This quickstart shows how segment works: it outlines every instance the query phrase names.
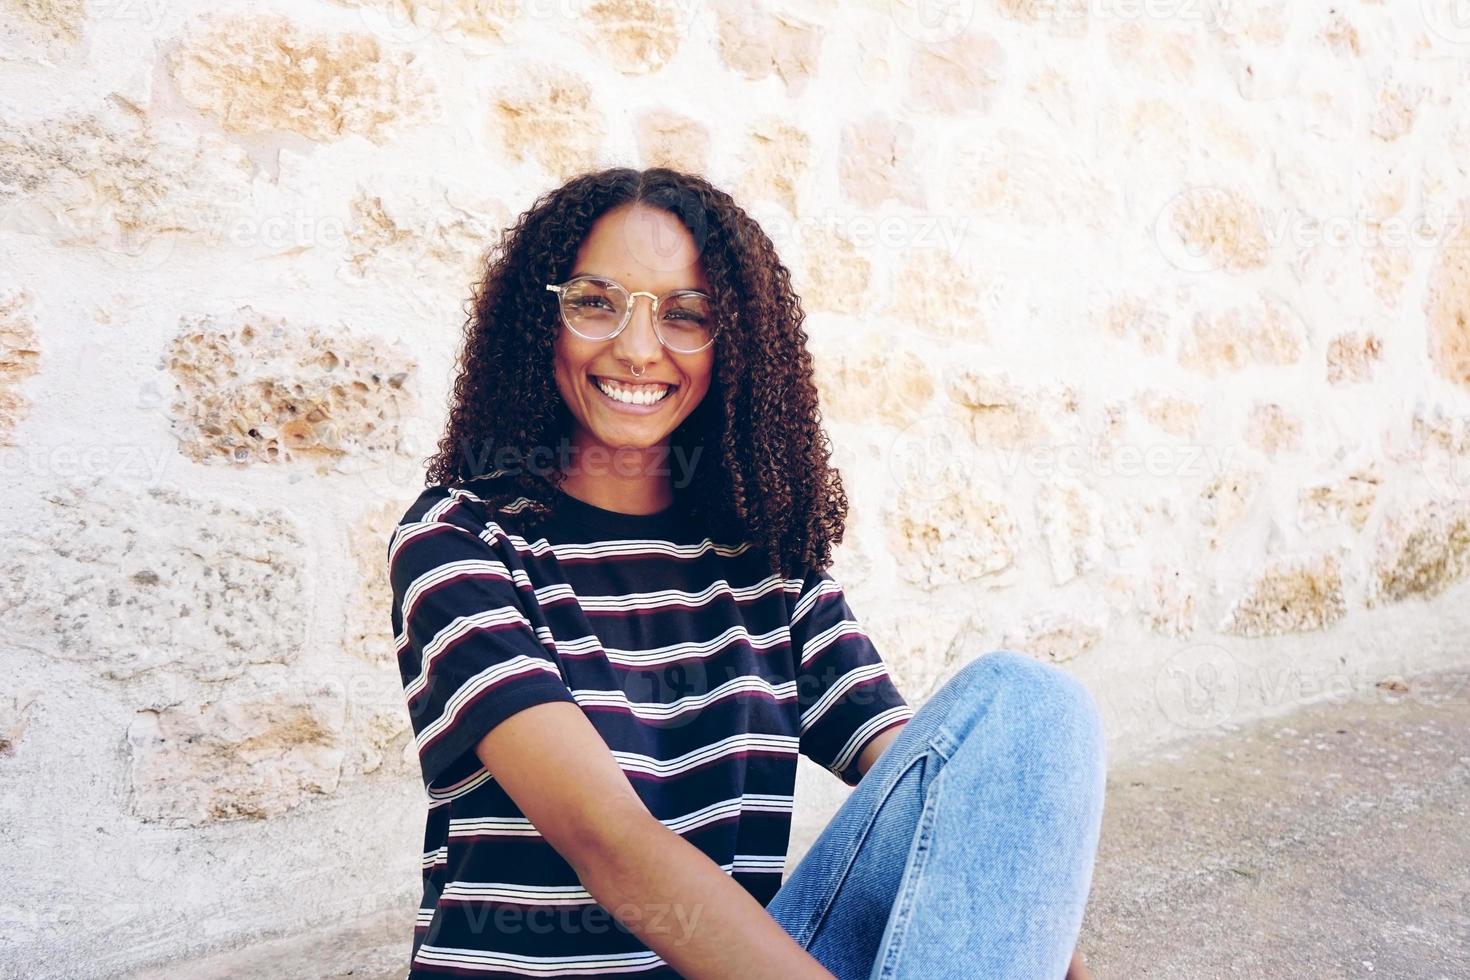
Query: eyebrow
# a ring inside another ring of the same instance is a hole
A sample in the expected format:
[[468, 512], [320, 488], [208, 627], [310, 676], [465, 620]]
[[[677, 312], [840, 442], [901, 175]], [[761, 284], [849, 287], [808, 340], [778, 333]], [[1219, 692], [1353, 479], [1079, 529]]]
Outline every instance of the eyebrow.
[[[570, 274], [569, 278], [574, 278], [578, 276], [586, 275], [617, 282], [622, 285], [621, 281], [615, 277], [591, 270], [580, 270], [574, 269]], [[707, 294], [708, 290], [695, 285], [690, 286], [682, 286], [674, 287], [664, 292], [670, 292], [682, 290], [690, 290]]]

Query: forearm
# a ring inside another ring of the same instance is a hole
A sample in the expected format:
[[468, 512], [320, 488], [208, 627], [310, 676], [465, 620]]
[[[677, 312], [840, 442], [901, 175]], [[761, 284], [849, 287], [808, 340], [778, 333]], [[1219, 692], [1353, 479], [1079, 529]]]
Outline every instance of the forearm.
[[633, 820], [626, 831], [597, 847], [577, 865], [585, 888], [602, 906], [675, 969], [690, 980], [723, 980], [727, 978], [783, 980], [833, 980], [833, 975], [799, 945], [749, 892], [692, 844], [653, 819]]

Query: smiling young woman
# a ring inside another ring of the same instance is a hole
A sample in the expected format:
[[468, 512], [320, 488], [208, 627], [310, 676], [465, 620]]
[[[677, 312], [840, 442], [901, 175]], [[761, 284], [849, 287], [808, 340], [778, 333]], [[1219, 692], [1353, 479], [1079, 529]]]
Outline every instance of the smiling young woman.
[[[427, 793], [422, 896], [408, 976], [510, 977], [1061, 977], [1074, 954], [1100, 829], [1106, 746], [1096, 706], [1083, 686], [1058, 668], [1005, 649], [974, 656], [916, 710], [902, 697], [827, 566], [842, 537], [848, 504], [822, 428], [800, 303], [768, 237], [729, 196], [693, 174], [621, 168], [581, 175], [537, 200], [499, 244], [474, 297], [445, 433], [422, 491], [391, 534], [387, 555], [399, 665]], [[806, 755], [855, 789], [784, 882], [798, 755]]]

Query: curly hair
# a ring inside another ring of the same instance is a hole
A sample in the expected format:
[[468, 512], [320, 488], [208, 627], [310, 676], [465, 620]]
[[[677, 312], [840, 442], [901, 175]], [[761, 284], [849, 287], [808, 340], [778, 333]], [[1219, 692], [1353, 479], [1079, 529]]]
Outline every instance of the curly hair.
[[[554, 342], [561, 325], [555, 298], [543, 286], [566, 280], [583, 239], [600, 215], [629, 202], [660, 209], [678, 218], [694, 239], [718, 314], [713, 375], [706, 396], [669, 436], [669, 448], [697, 464], [686, 486], [674, 488], [674, 509], [698, 521], [715, 540], [746, 542], [764, 551], [771, 573], [789, 577], [829, 566], [832, 546], [841, 543], [848, 503], [821, 419], [800, 301], [769, 237], [733, 199], [701, 177], [671, 169], [619, 167], [580, 174], [534, 201], [485, 253], [484, 272], [469, 303], [447, 427], [428, 465], [426, 485], [443, 486], [479, 478], [494, 468], [489, 461], [530, 460], [537, 449], [566, 444], [573, 421], [554, 379]], [[522, 495], [535, 515], [552, 516], [564, 474], [557, 467], [511, 466], [509, 483], [486, 501], [494, 509]], [[713, 446], [719, 447], [713, 460], [702, 459]]]

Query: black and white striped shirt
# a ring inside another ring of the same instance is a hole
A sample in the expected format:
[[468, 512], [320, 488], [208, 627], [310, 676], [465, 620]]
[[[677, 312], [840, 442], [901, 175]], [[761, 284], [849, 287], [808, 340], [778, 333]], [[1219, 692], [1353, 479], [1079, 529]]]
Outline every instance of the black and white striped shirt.
[[824, 570], [810, 570], [801, 580], [773, 575], [755, 546], [717, 544], [672, 509], [636, 516], [602, 509], [563, 493], [555, 519], [535, 519], [520, 500], [494, 511], [483, 501], [494, 477], [424, 490], [395, 527], [388, 550], [398, 662], [428, 798], [423, 864], [423, 896], [414, 935], [409, 979], [454, 974], [488, 977], [635, 976], [642, 980], [665, 980], [679, 975], [587, 893], [571, 866], [549, 845], [481, 764], [473, 749], [497, 722], [532, 704], [556, 700], [576, 702], [590, 719], [652, 815], [694, 845], [766, 905], [781, 883], [789, 839], [798, 751], [856, 786], [858, 756], [873, 738], [913, 716], [879, 655], [856, 621], [837, 582]]

